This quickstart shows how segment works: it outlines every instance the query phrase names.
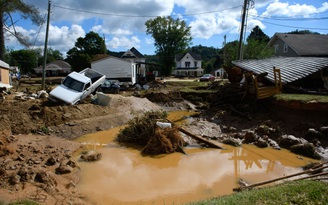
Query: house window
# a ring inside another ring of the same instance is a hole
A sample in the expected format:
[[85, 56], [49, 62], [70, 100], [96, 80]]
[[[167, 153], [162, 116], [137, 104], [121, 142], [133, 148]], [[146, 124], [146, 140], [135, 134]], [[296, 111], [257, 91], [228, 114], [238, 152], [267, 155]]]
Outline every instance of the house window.
[[287, 53], [288, 51], [288, 44], [284, 44], [284, 53]]
[[190, 62], [185, 62], [185, 67], [190, 67]]
[[275, 54], [277, 54], [279, 51], [279, 45], [277, 44], [275, 45], [274, 46], [275, 50]]
[[197, 63], [199, 63], [195, 61], [194, 63], [195, 67], [197, 67]]

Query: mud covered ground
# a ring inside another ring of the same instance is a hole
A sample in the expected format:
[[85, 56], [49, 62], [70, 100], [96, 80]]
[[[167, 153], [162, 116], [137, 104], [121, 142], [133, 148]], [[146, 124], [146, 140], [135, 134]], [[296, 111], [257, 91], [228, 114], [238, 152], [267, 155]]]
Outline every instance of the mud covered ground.
[[[87, 199], [80, 195], [76, 187], [79, 179], [75, 172], [78, 168], [78, 159], [73, 158], [73, 152], [80, 148], [80, 144], [71, 140], [88, 133], [104, 130], [124, 124], [136, 114], [151, 110], [163, 109], [168, 110], [187, 109], [200, 111], [197, 122], [191, 129], [195, 134], [210, 138], [214, 135], [239, 137], [237, 136], [245, 134], [245, 130], [256, 131], [262, 124], [277, 131], [281, 134], [293, 135], [298, 138], [304, 138], [309, 137], [307, 133], [310, 127], [316, 131], [328, 125], [327, 112], [313, 109], [309, 110], [298, 109], [292, 106], [285, 107], [276, 102], [266, 101], [258, 102], [250, 108], [245, 107], [241, 108], [231, 107], [224, 104], [214, 106], [201, 104], [196, 106], [188, 101], [183, 100], [183, 96], [163, 90], [150, 91], [147, 95], [150, 100], [129, 95], [110, 95], [110, 106], [101, 106], [93, 104], [89, 101], [73, 106], [56, 105], [50, 102], [45, 98], [37, 99], [31, 99], [27, 96], [15, 98], [16, 94], [6, 95], [4, 100], [0, 100], [0, 201], [8, 201], [20, 199], [30, 199], [38, 201], [44, 204], [53, 204], [67, 202], [74, 204], [88, 204]], [[320, 140], [321, 146], [328, 147], [327, 138], [321, 136]], [[215, 125], [219, 125], [221, 129], [209, 129]], [[317, 143], [318, 139], [312, 138], [307, 140]]]

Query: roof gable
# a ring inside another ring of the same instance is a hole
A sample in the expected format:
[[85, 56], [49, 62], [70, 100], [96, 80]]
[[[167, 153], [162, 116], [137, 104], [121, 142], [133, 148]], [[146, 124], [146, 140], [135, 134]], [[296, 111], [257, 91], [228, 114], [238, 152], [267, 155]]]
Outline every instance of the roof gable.
[[55, 61], [54, 61], [50, 63], [47, 64], [46, 67], [54, 67], [67, 68], [71, 68], [71, 65], [68, 63], [62, 60], [57, 60]]
[[176, 57], [176, 61], [179, 61], [188, 54], [192, 56], [194, 59], [195, 60], [202, 60], [201, 55], [199, 54], [193, 53], [195, 52], [187, 51], [189, 52], [185, 53], [176, 54], [175, 59]]
[[135, 58], [133, 57], [138, 58], [145, 58], [136, 48], [132, 47], [131, 49], [124, 53], [121, 57], [122, 58]]
[[115, 60], [124, 62], [131, 63], [131, 61], [120, 58], [113, 56], [109, 56], [104, 58], [91, 62], [91, 66], [92, 64], [96, 64], [102, 61], [106, 61], [110, 60], [108, 61]]
[[303, 56], [328, 56], [328, 35], [308, 34], [292, 34], [276, 33], [273, 37], [268, 44], [270, 45], [268, 46], [273, 46], [277, 39], [280, 39], [295, 51], [298, 55]]

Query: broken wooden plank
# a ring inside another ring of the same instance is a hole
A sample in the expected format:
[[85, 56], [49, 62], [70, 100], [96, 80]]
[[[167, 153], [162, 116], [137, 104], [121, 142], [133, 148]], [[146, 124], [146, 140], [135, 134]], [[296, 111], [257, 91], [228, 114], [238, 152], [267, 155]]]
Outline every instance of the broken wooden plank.
[[296, 179], [295, 181], [306, 179], [314, 178], [320, 176], [328, 175], [328, 170], [327, 172], [323, 172], [321, 173], [315, 174], [300, 178]]
[[195, 135], [184, 129], [180, 127], [177, 129], [183, 133], [193, 138], [206, 144], [210, 146], [216, 148], [223, 149], [225, 149], [220, 146], [214, 143], [199, 136]]
[[322, 166], [327, 163], [328, 163], [328, 161], [319, 164], [315, 166], [311, 169], [297, 173], [294, 174], [281, 177], [280, 177], [273, 179], [260, 182], [248, 185], [242, 187], [234, 188], [233, 191], [240, 191], [244, 189], [251, 188], [252, 188], [263, 185], [267, 184], [281, 180], [297, 176], [304, 174], [315, 173], [326, 168], [328, 168], [328, 166]]

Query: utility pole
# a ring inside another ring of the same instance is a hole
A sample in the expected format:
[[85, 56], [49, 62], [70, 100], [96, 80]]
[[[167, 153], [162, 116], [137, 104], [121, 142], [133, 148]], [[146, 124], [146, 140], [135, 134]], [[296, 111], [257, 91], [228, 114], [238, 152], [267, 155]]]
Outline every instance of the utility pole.
[[246, 12], [248, 4], [248, 0], [244, 0], [243, 12], [242, 17], [241, 27], [240, 36], [239, 42], [238, 53], [238, 60], [242, 60], [242, 55], [243, 57], [242, 53], [243, 51], [242, 47], [243, 41], [243, 37], [245, 22]]
[[48, 0], [48, 14], [47, 19], [46, 34], [45, 38], [44, 53], [44, 57], [42, 73], [42, 90], [46, 89], [45, 88], [45, 79], [46, 75], [45, 70], [47, 59], [47, 52], [48, 36], [49, 29], [50, 17], [51, 1], [52, 0]]

